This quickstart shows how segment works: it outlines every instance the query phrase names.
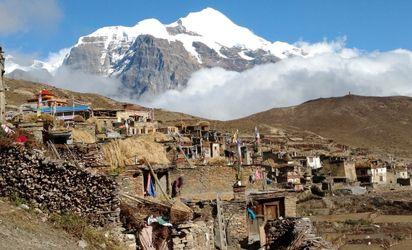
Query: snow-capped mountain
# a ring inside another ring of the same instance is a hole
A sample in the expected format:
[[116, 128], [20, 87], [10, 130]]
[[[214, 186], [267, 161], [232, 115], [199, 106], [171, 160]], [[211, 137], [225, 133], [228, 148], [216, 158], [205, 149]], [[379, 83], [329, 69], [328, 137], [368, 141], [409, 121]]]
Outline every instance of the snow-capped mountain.
[[27, 57], [15, 56], [8, 54], [5, 59], [5, 67], [6, 75], [11, 78], [29, 80], [39, 82], [53, 82], [53, 78], [58, 69], [61, 67], [64, 59], [68, 54], [70, 50], [68, 49], [63, 49], [56, 53], [50, 53], [48, 57], [43, 61], [30, 58]]
[[139, 96], [146, 93], [157, 94], [169, 89], [181, 88], [185, 86], [190, 76], [193, 72], [202, 68], [215, 67], [221, 67], [229, 70], [242, 71], [259, 64], [278, 61], [291, 56], [304, 56], [303, 51], [299, 48], [283, 42], [270, 42], [256, 35], [248, 29], [237, 25], [220, 12], [211, 8], [207, 8], [201, 11], [192, 13], [185, 17], [166, 25], [155, 19], [146, 19], [131, 27], [119, 26], [103, 27], [88, 35], [81, 37], [65, 56], [61, 66], [93, 74], [120, 79], [123, 84]]

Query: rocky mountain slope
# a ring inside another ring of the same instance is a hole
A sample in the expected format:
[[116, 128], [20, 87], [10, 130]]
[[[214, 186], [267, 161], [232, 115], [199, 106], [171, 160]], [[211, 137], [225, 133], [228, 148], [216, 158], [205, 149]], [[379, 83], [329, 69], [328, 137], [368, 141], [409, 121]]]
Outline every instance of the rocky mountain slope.
[[13, 72], [8, 72], [10, 77], [20, 79], [38, 80], [43, 79], [48, 80], [47, 72], [54, 74], [63, 67], [67, 67], [75, 71], [81, 71], [86, 73], [119, 79], [129, 92], [140, 97], [144, 93], [155, 95], [170, 89], [176, 89], [185, 87], [190, 75], [201, 68], [220, 67], [230, 70], [241, 71], [248, 69], [258, 64], [276, 62], [284, 58], [292, 56], [302, 56], [306, 55], [301, 49], [283, 42], [270, 42], [254, 34], [249, 29], [238, 26], [223, 14], [211, 8], [207, 8], [201, 11], [192, 13], [185, 17], [166, 25], [155, 19], [146, 19], [131, 27], [119, 26], [103, 27], [88, 35], [79, 38], [77, 44], [62, 54], [61, 60], [55, 60], [51, 63], [36, 61], [30, 67], [20, 67], [13, 65]]
[[220, 126], [228, 128], [233, 127], [252, 129], [257, 124], [277, 127], [311, 131], [324, 137], [331, 138], [341, 143], [359, 147], [365, 147], [386, 152], [394, 153], [399, 156], [412, 157], [412, 98], [399, 96], [387, 97], [370, 97], [351, 95], [341, 97], [325, 98], [309, 101], [296, 106], [284, 108], [276, 108], [249, 116], [241, 119], [221, 123]]

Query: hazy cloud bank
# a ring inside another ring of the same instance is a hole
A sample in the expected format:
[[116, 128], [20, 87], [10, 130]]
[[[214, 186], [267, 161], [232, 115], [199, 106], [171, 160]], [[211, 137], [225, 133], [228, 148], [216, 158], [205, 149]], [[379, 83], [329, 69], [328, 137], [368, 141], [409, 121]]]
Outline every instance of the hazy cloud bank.
[[159, 96], [153, 101], [144, 104], [148, 105], [178, 111], [205, 117], [224, 120], [237, 118], [275, 107], [295, 105], [314, 98], [346, 95], [349, 91], [355, 94], [379, 96], [390, 95], [407, 95], [412, 96], [412, 52], [400, 49], [386, 52], [372, 52], [368, 53], [353, 49], [346, 48], [343, 40], [332, 42], [324, 42], [313, 44], [301, 42], [297, 44], [308, 52], [308, 56], [304, 58], [300, 57], [285, 59], [275, 64], [261, 65], [240, 73], [228, 71], [220, 68], [203, 69], [193, 74], [186, 89], [180, 90], [171, 90]]
[[[6, 60], [6, 69], [19, 69], [18, 64], [13, 65], [13, 60], [20, 64], [21, 71], [16, 70], [13, 78], [30, 79], [51, 84], [59, 87], [81, 92], [89, 92], [101, 94], [118, 100], [138, 103], [146, 106], [163, 108], [209, 118], [226, 120], [238, 118], [275, 107], [295, 105], [311, 99], [322, 97], [341, 96], [350, 92], [354, 94], [378, 96], [395, 95], [405, 95], [412, 96], [412, 51], [399, 49], [385, 52], [367, 52], [345, 47], [345, 40], [341, 40], [311, 44], [303, 42], [299, 42], [295, 44], [305, 50], [309, 56], [288, 58], [273, 64], [260, 65], [243, 72], [228, 71], [221, 68], [202, 69], [194, 73], [190, 79], [186, 88], [182, 90], [171, 90], [154, 98], [149, 101], [139, 100], [117, 79], [101, 77], [72, 70], [66, 67], [58, 67], [64, 59], [67, 49], [51, 54], [42, 62], [34, 60], [28, 56], [20, 55]], [[21, 67], [22, 63], [27, 61], [27, 66]]]

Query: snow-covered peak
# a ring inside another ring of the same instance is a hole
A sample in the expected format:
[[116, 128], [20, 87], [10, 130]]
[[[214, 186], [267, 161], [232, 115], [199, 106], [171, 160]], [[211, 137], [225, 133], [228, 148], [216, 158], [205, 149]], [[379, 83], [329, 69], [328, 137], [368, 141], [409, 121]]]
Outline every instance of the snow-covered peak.
[[55, 53], [49, 53], [48, 57], [43, 60], [39, 60], [31, 58], [28, 58], [17, 55], [9, 55], [11, 54], [6, 55], [5, 61], [6, 65], [5, 66], [6, 74], [13, 72], [15, 70], [22, 70], [27, 72], [35, 70], [45, 70], [49, 72], [52, 76], [56, 71], [62, 64], [64, 59], [68, 54], [71, 48], [65, 48]]
[[[222, 13], [212, 8], [208, 7], [198, 12], [193, 12], [175, 22], [167, 25], [163, 24], [157, 19], [146, 19], [131, 27], [121, 26], [115, 26], [103, 27], [88, 35], [79, 39], [78, 46], [84, 43], [104, 43], [104, 49], [130, 46], [139, 35], [151, 35], [157, 38], [165, 39], [169, 41], [178, 41], [182, 42], [186, 50], [196, 58], [201, 64], [202, 59], [193, 46], [193, 42], [200, 42], [216, 51], [221, 57], [225, 57], [220, 51], [223, 46], [228, 48], [237, 47], [246, 50], [256, 50], [260, 49], [268, 52], [282, 59], [292, 55], [301, 55], [301, 50], [287, 43], [277, 42], [273, 43], [258, 36], [248, 29], [237, 25]], [[176, 30], [183, 30], [186, 32], [168, 32], [169, 28], [180, 28]], [[117, 59], [121, 55], [114, 55], [111, 57]], [[101, 60], [102, 64], [106, 55], [103, 55]], [[94, 37], [100, 38], [96, 40], [90, 39]], [[245, 58], [245, 54], [241, 54], [241, 58]]]
[[207, 8], [198, 12], [192, 12], [187, 16], [178, 20], [178, 21], [167, 26], [171, 27], [175, 27], [181, 24], [188, 31], [190, 31], [226, 47], [240, 47], [254, 50], [260, 48], [265, 44], [269, 44], [269, 42], [264, 39], [259, 37], [254, 34], [249, 29], [239, 26], [234, 23], [222, 13], [212, 8]]
[[146, 19], [139, 22], [134, 26], [130, 27], [122, 26], [110, 26], [101, 28], [90, 34], [86, 37], [106, 37], [110, 40], [116, 40], [120, 39], [125, 38], [133, 39], [140, 35], [145, 34], [149, 34], [159, 38], [167, 38], [168, 34], [165, 27], [161, 22], [153, 18], [149, 18], [151, 19]]

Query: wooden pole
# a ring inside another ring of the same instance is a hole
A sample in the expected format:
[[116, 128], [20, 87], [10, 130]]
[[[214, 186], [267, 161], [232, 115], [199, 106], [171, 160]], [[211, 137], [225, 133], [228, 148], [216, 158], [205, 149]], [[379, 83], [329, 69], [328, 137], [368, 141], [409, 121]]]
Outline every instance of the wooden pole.
[[0, 48], [0, 123], [5, 123], [5, 108], [6, 104], [5, 93], [6, 89], [4, 80], [3, 76], [5, 72], [4, 68], [5, 64], [5, 58], [3, 55], [3, 51], [1, 47]]
[[161, 192], [166, 199], [169, 204], [173, 204], [172, 200], [171, 199], [168, 195], [163, 189], [161, 186], [156, 174], [155, 173], [152, 168], [150, 163], [145, 159], [147, 158], [142, 159], [144, 160], [148, 167], [152, 175], [155, 180], [155, 181]]

